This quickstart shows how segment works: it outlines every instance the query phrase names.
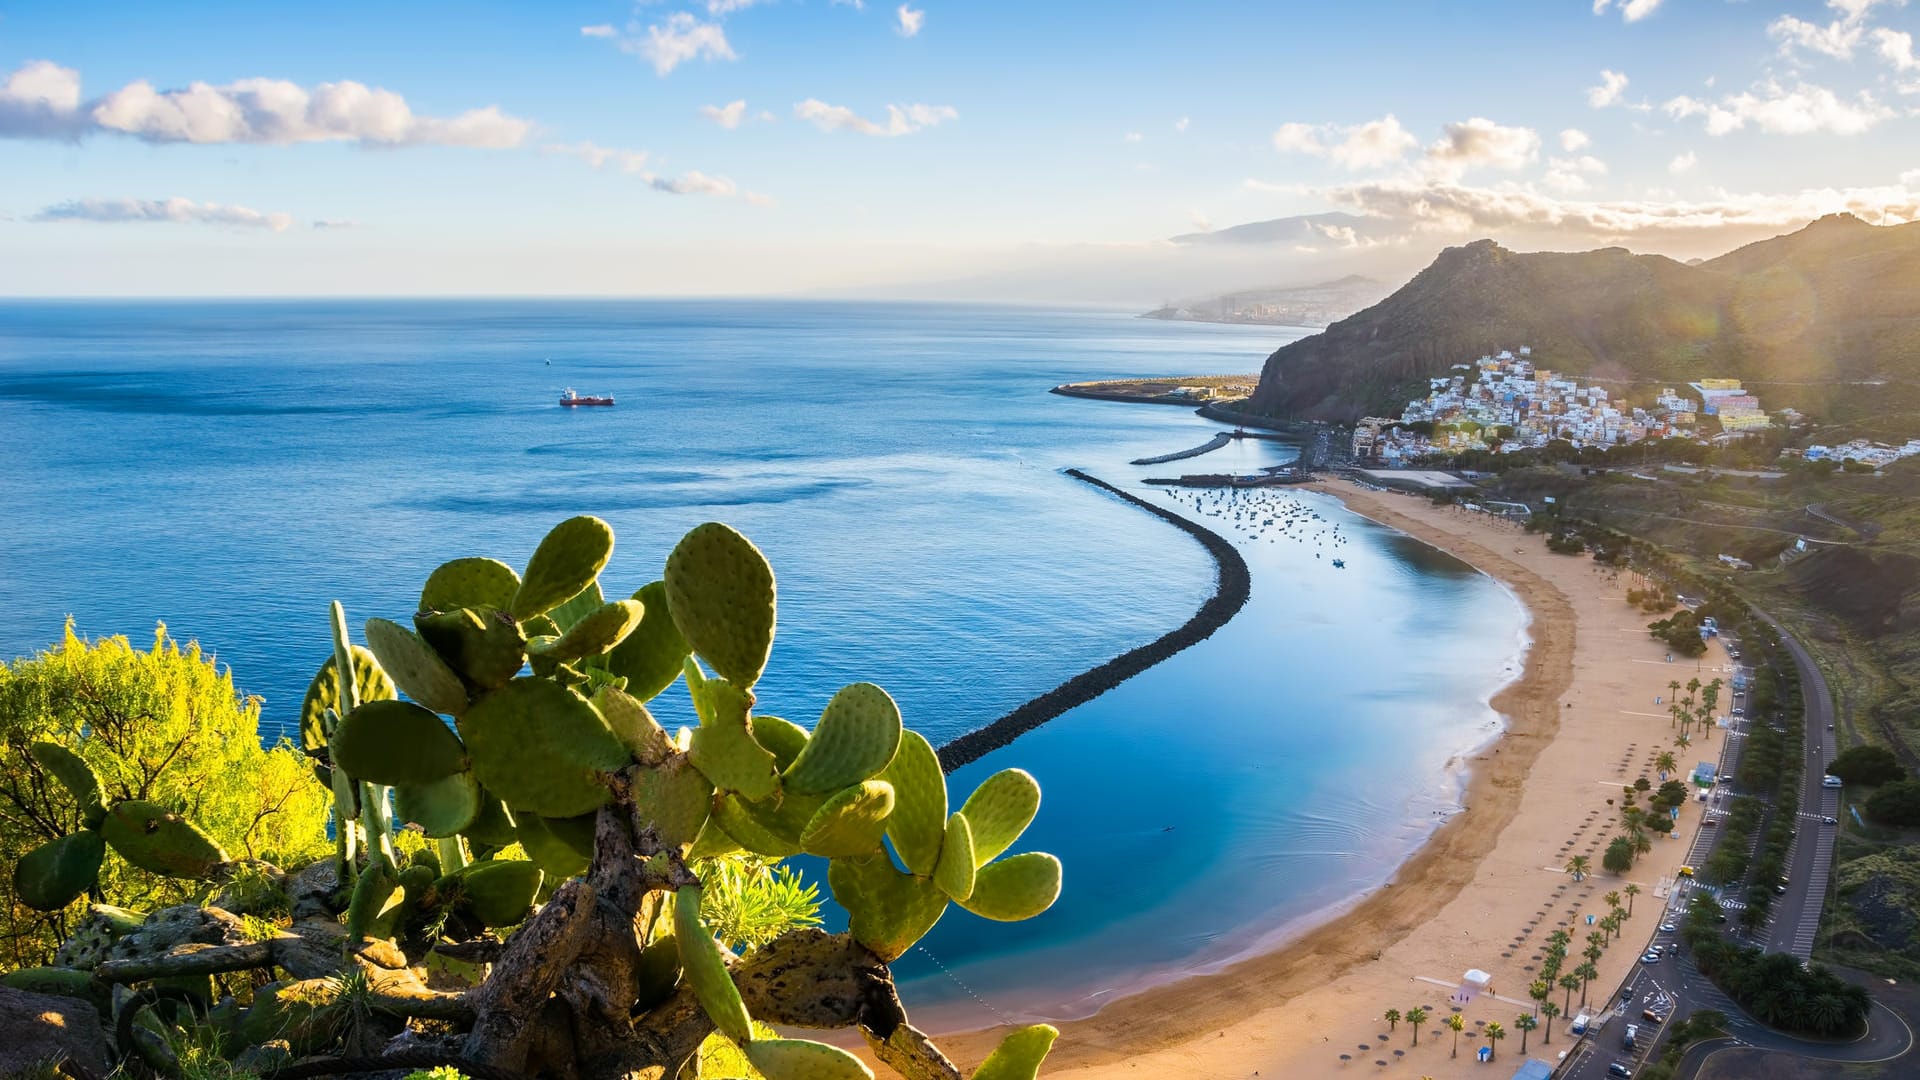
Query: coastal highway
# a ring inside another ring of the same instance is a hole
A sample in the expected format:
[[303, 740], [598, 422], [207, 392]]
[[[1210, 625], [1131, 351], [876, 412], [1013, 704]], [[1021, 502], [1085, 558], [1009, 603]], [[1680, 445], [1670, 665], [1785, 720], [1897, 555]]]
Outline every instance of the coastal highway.
[[1788, 952], [1804, 960], [1810, 956], [1819, 925], [1830, 877], [1837, 827], [1823, 824], [1824, 818], [1838, 818], [1839, 791], [1822, 785], [1826, 766], [1836, 753], [1833, 700], [1823, 674], [1807, 652], [1780, 624], [1763, 612], [1762, 616], [1792, 655], [1799, 674], [1804, 705], [1803, 774], [1800, 801], [1800, 825], [1788, 853], [1788, 890], [1775, 905], [1767, 947], [1769, 951]]

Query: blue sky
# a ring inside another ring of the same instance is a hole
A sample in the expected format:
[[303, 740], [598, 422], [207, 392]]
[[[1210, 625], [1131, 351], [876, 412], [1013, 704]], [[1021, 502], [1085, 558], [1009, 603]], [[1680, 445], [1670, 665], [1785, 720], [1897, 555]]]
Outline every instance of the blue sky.
[[[1202, 284], [1252, 284], [1355, 269], [1403, 273], [1446, 244], [1488, 234], [1528, 248], [1611, 243], [1683, 255], [1710, 253], [1841, 208], [1892, 223], [1920, 214], [1920, 63], [1914, 60], [1920, 5], [1898, 0], [1460, 0], [1450, 3], [1222, 3], [690, 0], [674, 3], [0, 4], [0, 294], [489, 293], [747, 293], [815, 290], [1125, 300]], [[1329, 210], [1360, 217], [1260, 248], [1165, 243], [1169, 236]]]

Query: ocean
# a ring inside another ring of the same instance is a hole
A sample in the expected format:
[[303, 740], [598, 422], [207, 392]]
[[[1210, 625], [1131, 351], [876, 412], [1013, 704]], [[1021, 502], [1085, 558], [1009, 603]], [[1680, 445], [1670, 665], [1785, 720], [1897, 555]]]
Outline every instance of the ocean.
[[[410, 614], [423, 576], [444, 559], [480, 553], [520, 566], [549, 526], [576, 512], [606, 517], [619, 540], [603, 579], [610, 594], [655, 580], [675, 539], [701, 520], [728, 521], [765, 549], [779, 577], [781, 623], [760, 709], [809, 723], [839, 685], [869, 679], [890, 690], [911, 725], [939, 744], [1184, 621], [1213, 589], [1213, 563], [1188, 536], [1061, 473], [1074, 466], [1215, 526], [1239, 543], [1254, 573], [1250, 604], [1216, 636], [955, 774], [956, 800], [992, 770], [1018, 764], [1041, 779], [1046, 801], [1022, 846], [1051, 850], [1066, 862], [1066, 891], [1051, 912], [1023, 924], [988, 923], [955, 908], [896, 968], [907, 1004], [933, 1028], [979, 1027], [1009, 1017], [1084, 1015], [1119, 993], [1253, 953], [1380, 883], [1455, 803], [1461, 754], [1497, 730], [1487, 698], [1517, 673], [1524, 621], [1518, 604], [1487, 577], [1309, 493], [1266, 504], [1186, 501], [1140, 482], [1149, 475], [1248, 470], [1290, 459], [1285, 444], [1245, 439], [1200, 458], [1147, 468], [1125, 463], [1202, 443], [1223, 427], [1185, 409], [1070, 399], [1045, 393], [1055, 383], [1126, 375], [1254, 372], [1271, 348], [1307, 331], [1152, 321], [1108, 311], [957, 305], [768, 301], [0, 302], [0, 606], [0, 656], [27, 655], [56, 640], [69, 616], [82, 634], [150, 641], [156, 621], [206, 647], [262, 705], [269, 737], [288, 731], [307, 680], [328, 653], [327, 601], [340, 599], [353, 622]], [[563, 388], [618, 397], [614, 409], [559, 409]], [[668, 723], [690, 717], [677, 686], [656, 712]], [[1260, 522], [1298, 517], [1291, 536]]]

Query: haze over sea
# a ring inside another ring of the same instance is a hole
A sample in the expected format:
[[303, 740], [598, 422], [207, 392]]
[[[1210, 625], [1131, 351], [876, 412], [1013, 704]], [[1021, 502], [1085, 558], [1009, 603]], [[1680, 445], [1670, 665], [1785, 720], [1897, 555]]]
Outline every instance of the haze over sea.
[[[759, 543], [780, 575], [780, 629], [759, 709], [810, 724], [838, 685], [878, 681], [936, 746], [1187, 619], [1213, 588], [1214, 565], [1188, 536], [1059, 472], [1075, 465], [1165, 505], [1173, 500], [1140, 478], [1191, 471], [1244, 471], [1290, 458], [1290, 447], [1248, 439], [1194, 461], [1137, 469], [1125, 462], [1201, 443], [1222, 426], [1177, 409], [1065, 399], [1044, 392], [1061, 382], [1135, 374], [1248, 372], [1296, 330], [1147, 321], [1112, 312], [971, 306], [754, 301], [319, 301], [312, 302], [0, 303], [0, 609], [0, 656], [27, 655], [55, 641], [68, 614], [82, 634], [150, 641], [156, 619], [217, 655], [243, 691], [262, 696], [270, 734], [284, 733], [327, 646], [326, 602], [341, 599], [352, 622], [411, 614], [425, 573], [455, 555], [486, 554], [519, 566], [552, 523], [579, 512], [611, 521], [619, 544], [602, 579], [611, 595], [658, 578], [666, 550], [694, 523], [724, 519]], [[1494, 732], [1488, 696], [1517, 672], [1522, 612], [1495, 583], [1453, 560], [1305, 494], [1312, 508], [1351, 537], [1337, 571], [1328, 548], [1233, 533], [1253, 570], [1252, 602], [1216, 636], [958, 773], [956, 800], [992, 771], [1017, 764], [1041, 779], [1046, 802], [1020, 847], [1054, 851], [1067, 866], [1062, 900], [1029, 923], [990, 924], [954, 908], [898, 969], [907, 1003], [930, 1029], [983, 1026], [1007, 1014], [1084, 1015], [1122, 990], [1253, 952], [1381, 882], [1457, 798], [1457, 756]], [[614, 409], [559, 409], [564, 387], [619, 398]], [[691, 719], [678, 685], [655, 711], [669, 725]]]

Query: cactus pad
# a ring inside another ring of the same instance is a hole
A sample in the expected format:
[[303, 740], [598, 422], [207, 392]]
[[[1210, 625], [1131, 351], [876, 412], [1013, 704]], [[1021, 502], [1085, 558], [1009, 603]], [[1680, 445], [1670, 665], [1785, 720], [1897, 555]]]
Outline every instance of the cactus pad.
[[970, 823], [963, 813], [955, 812], [948, 819], [943, 842], [933, 877], [936, 884], [953, 900], [962, 901], [968, 900], [974, 890], [977, 870]]
[[396, 785], [393, 792], [396, 814], [402, 824], [418, 825], [426, 837], [433, 838], [451, 837], [474, 826], [482, 811], [482, 791], [470, 771], [460, 771], [429, 783]]
[[902, 723], [898, 707], [886, 692], [872, 683], [855, 683], [840, 690], [832, 697], [804, 750], [783, 775], [783, 785], [791, 790], [807, 794], [832, 792], [867, 779], [882, 771], [894, 757], [901, 739]]
[[615, 735], [637, 760], [646, 764], [654, 764], [665, 760], [674, 750], [672, 739], [653, 717], [640, 700], [621, 689], [611, 686], [601, 686], [593, 695], [592, 702]]
[[748, 1061], [768, 1080], [873, 1080], [874, 1074], [860, 1059], [842, 1049], [814, 1041], [777, 1038], [762, 1038], [746, 1043], [743, 1048]]
[[353, 777], [384, 785], [427, 785], [466, 769], [466, 752], [459, 739], [438, 715], [419, 705], [399, 700], [378, 700], [361, 705], [342, 719], [331, 741], [332, 762]]
[[156, 803], [134, 800], [121, 800], [110, 809], [102, 826], [102, 832], [108, 844], [131, 864], [154, 873], [172, 877], [197, 878], [206, 876], [215, 865], [227, 861], [227, 856], [220, 846], [190, 822]]
[[1033, 917], [1048, 909], [1057, 898], [1061, 887], [1061, 863], [1054, 856], [1041, 852], [1028, 852], [983, 866], [977, 873], [971, 895], [959, 903], [973, 914], [997, 921], [1019, 921]]
[[656, 766], [642, 766], [632, 772], [632, 796], [637, 820], [652, 825], [660, 841], [670, 846], [693, 843], [708, 819], [712, 800], [712, 784], [682, 755], [674, 755]]
[[949, 899], [928, 879], [900, 872], [884, 851], [866, 857], [831, 859], [827, 881], [834, 897], [850, 914], [849, 930], [854, 939], [887, 964], [900, 957], [928, 932], [944, 912]]
[[517, 841], [517, 832], [513, 815], [500, 798], [482, 787], [479, 794], [479, 810], [474, 821], [461, 831], [470, 841], [496, 848], [503, 848]]
[[370, 860], [357, 879], [348, 908], [346, 927], [349, 941], [388, 937], [391, 931], [391, 919], [404, 899], [395, 876], [388, 869], [383, 858], [376, 856]]
[[644, 609], [640, 601], [622, 600], [600, 605], [582, 617], [558, 639], [544, 641], [536, 651], [530, 643], [529, 650], [543, 657], [560, 662], [572, 662], [605, 653], [627, 637], [642, 621]]
[[973, 1074], [972, 1080], [1037, 1080], [1039, 1069], [1059, 1033], [1057, 1028], [1045, 1023], [1021, 1028], [1009, 1033]]
[[590, 861], [554, 832], [549, 820], [532, 813], [522, 813], [516, 816], [519, 842], [531, 861], [542, 870], [549, 881], [558, 882], [584, 872]]
[[553, 817], [570, 817], [594, 811], [610, 797], [606, 776], [629, 763], [632, 757], [599, 714], [584, 698], [564, 687], [543, 679], [522, 677], [476, 700], [458, 722], [479, 782], [515, 808]]
[[572, 629], [583, 619], [605, 603], [605, 599], [597, 580], [590, 583], [578, 593], [548, 612], [543, 618], [550, 619], [563, 634]]
[[496, 560], [476, 557], [458, 559], [441, 565], [431, 573], [422, 589], [418, 609], [424, 611], [484, 607], [508, 608], [520, 584], [519, 576], [510, 566]]
[[431, 612], [415, 615], [415, 625], [421, 636], [451, 669], [472, 685], [484, 689], [497, 688], [515, 676], [525, 663], [525, 640], [518, 625], [508, 613], [499, 608], [461, 608], [447, 612]]
[[759, 678], [768, 659], [775, 631], [776, 593], [773, 572], [759, 549], [737, 532], [721, 523], [707, 522], [688, 532], [669, 555], [664, 579], [670, 613], [685, 640], [721, 676], [743, 688], [750, 688]]
[[456, 876], [468, 910], [484, 925], [490, 927], [513, 926], [524, 920], [544, 879], [542, 871], [531, 862], [516, 860], [484, 860], [472, 864]]
[[774, 755], [776, 767], [783, 771], [797, 758], [804, 748], [809, 738], [807, 731], [798, 725], [778, 717], [767, 715], [755, 715], [750, 718], [750, 728], [756, 741]]
[[777, 814], [768, 812], [758, 804], [750, 802], [735, 792], [720, 797], [713, 805], [711, 824], [717, 826], [740, 847], [754, 853], [772, 858], [784, 858], [801, 852], [799, 834], [807, 819], [800, 820], [797, 828], [784, 827], [795, 823], [782, 821]]
[[365, 635], [368, 646], [390, 678], [408, 697], [436, 713], [457, 716], [467, 705], [467, 693], [458, 675], [443, 661], [438, 653], [413, 631], [389, 620], [374, 618], [365, 623]]
[[86, 761], [67, 747], [52, 742], [35, 742], [29, 748], [30, 756], [64, 787], [83, 811], [99, 803], [102, 784], [98, 775]]
[[941, 850], [948, 816], [948, 796], [945, 777], [936, 753], [924, 736], [914, 731], [905, 731], [893, 760], [880, 776], [895, 788], [895, 810], [886, 823], [887, 833], [907, 870], [924, 877], [933, 875]]
[[14, 866], [13, 881], [14, 889], [20, 901], [30, 907], [42, 911], [59, 911], [82, 895], [95, 881], [104, 858], [105, 842], [98, 832], [84, 829], [40, 845], [23, 855]]
[[590, 516], [576, 516], [560, 523], [543, 538], [529, 562], [509, 608], [516, 619], [523, 619], [548, 612], [580, 593], [593, 583], [611, 555], [614, 543], [613, 530], [604, 520]]
[[629, 680], [628, 692], [642, 701], [649, 700], [668, 687], [680, 673], [691, 648], [675, 624], [670, 611], [664, 582], [656, 580], [633, 594], [632, 599], [641, 603], [645, 611], [640, 624], [608, 653], [607, 670]]
[[[311, 755], [326, 748], [331, 733], [326, 716], [329, 709], [337, 715], [341, 710], [339, 699], [335, 657], [329, 656], [311, 681], [303, 699], [300, 723], [302, 747]], [[394, 687], [372, 652], [359, 646], [352, 646], [355, 683], [358, 702], [394, 698]]]
[[721, 828], [716, 817], [710, 815], [684, 857], [689, 862], [731, 854], [744, 850], [742, 846]]
[[702, 723], [692, 732], [688, 753], [694, 764], [719, 790], [736, 791], [750, 799], [762, 799], [772, 795], [781, 783], [774, 756], [753, 738], [747, 716], [752, 696], [723, 678], [702, 679], [693, 661], [688, 661], [689, 688]]
[[1021, 769], [1007, 769], [987, 777], [967, 800], [962, 809], [972, 830], [976, 865], [983, 867], [1011, 847], [1032, 821], [1040, 804], [1040, 786], [1030, 774]]
[[702, 890], [695, 886], [683, 886], [675, 892], [673, 914], [674, 935], [679, 945], [682, 966], [700, 1004], [720, 1032], [741, 1045], [751, 1042], [753, 1036], [751, 1020], [737, 987], [732, 980], [720, 945], [701, 923], [699, 915]]
[[800, 837], [802, 851], [824, 857], [850, 857], [866, 855], [878, 850], [885, 828], [885, 821], [896, 803], [892, 786], [882, 781], [866, 781], [843, 789], [827, 799], [810, 819]]

